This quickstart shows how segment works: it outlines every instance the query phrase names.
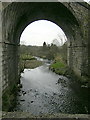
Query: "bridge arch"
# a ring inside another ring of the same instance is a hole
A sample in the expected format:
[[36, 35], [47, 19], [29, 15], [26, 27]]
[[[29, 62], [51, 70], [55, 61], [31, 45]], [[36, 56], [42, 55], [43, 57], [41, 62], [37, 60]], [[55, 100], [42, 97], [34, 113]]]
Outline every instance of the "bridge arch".
[[[87, 68], [88, 62], [88, 52], [87, 29], [87, 24], [88, 15], [86, 14], [85, 16], [81, 17], [84, 14], [82, 13], [87, 11], [87, 8], [86, 8], [82, 6], [77, 3], [62, 3], [58, 2], [52, 3], [46, 2], [48, 3], [34, 3], [30, 2], [28, 3], [20, 2], [22, 3], [17, 2], [9, 4], [4, 10], [3, 8], [2, 21], [2, 29], [3, 37], [2, 35], [3, 53], [3, 66], [2, 64], [3, 72], [3, 77], [2, 75], [4, 89], [9, 85], [7, 84], [13, 85], [15, 80], [15, 82], [16, 82], [18, 78], [18, 61], [19, 55], [18, 53], [19, 49], [20, 37], [22, 32], [25, 28], [27, 26], [31, 23], [35, 21], [43, 19], [44, 20], [48, 20], [57, 24], [65, 33], [67, 37], [68, 41], [68, 56], [67, 60], [68, 62], [68, 66], [79, 76], [89, 75], [88, 74], [88, 66]], [[83, 52], [86, 54], [85, 56], [83, 53]], [[4, 2], [3, 5], [4, 7]], [[77, 7], [78, 5], [78, 9]]]

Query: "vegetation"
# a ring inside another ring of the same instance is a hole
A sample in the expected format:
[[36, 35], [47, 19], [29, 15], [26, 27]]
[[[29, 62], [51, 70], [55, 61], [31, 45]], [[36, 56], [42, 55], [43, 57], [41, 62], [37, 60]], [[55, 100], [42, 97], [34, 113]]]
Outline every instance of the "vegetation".
[[21, 54], [20, 56], [20, 60], [35, 60], [35, 57], [32, 56], [28, 54]]
[[57, 56], [54, 61], [50, 66], [49, 68], [51, 68], [49, 69], [56, 73], [61, 75], [65, 75], [66, 74], [68, 70], [68, 66], [66, 64], [62, 59], [63, 58], [61, 58], [58, 56]]
[[[39, 66], [43, 64], [39, 61], [35, 60], [36, 59], [32, 56], [35, 56], [40, 57], [46, 59], [53, 60], [53, 62], [50, 66], [49, 69], [50, 67], [50, 71], [51, 70], [58, 74], [67, 75], [71, 76], [74, 75], [74, 72], [68, 68], [67, 63], [67, 42], [64, 42], [66, 43], [62, 46], [58, 46], [58, 47], [52, 43], [51, 45], [47, 44], [46, 43], [45, 41], [43, 44], [43, 46], [29, 46], [21, 45], [20, 48], [20, 57], [21, 55], [20, 59], [21, 59], [20, 65], [21, 63], [20, 68], [22, 72], [24, 68], [34, 68]], [[82, 76], [82, 80], [79, 81], [82, 81], [84, 83], [88, 81], [88, 77], [86, 76]], [[76, 74], [75, 76], [77, 76]]]
[[8, 91], [4, 93], [2, 97], [2, 110], [8, 112], [12, 111], [16, 104], [17, 94], [20, 88], [20, 86], [17, 86], [15, 83], [13, 86], [8, 88], [7, 90]]
[[30, 55], [24, 55], [26, 54], [20, 56], [20, 72], [23, 72], [24, 68], [26, 68], [29, 69], [27, 68], [33, 69], [43, 64], [41, 63], [43, 62], [36, 60], [36, 58]]
[[36, 60], [35, 57], [32, 56], [35, 56], [40, 57], [46, 59], [52, 60], [54, 61], [52, 65], [51, 64], [50, 69], [54, 71], [59, 74], [64, 74], [66, 70], [67, 66], [66, 67], [67, 57], [67, 43], [66, 43], [62, 46], [60, 47], [59, 45], [57, 48], [57, 46], [53, 44], [49, 45], [45, 44], [47, 43], [45, 42], [44, 41], [43, 46], [29, 46], [21, 45], [20, 48], [20, 71], [22, 72], [24, 68], [34, 68], [39, 66], [42, 65], [42, 62]]
[[26, 54], [33, 56], [35, 56], [47, 59], [54, 59], [55, 54], [58, 52], [58, 47], [57, 46], [52, 44], [51, 46], [47, 45], [46, 44], [44, 41], [43, 46], [28, 46], [22, 45], [20, 48], [20, 54], [23, 55], [23, 54], [28, 55]]
[[36, 60], [27, 60], [23, 61], [23, 59], [20, 63], [20, 69], [21, 73], [24, 69], [25, 68], [26, 68], [29, 69], [27, 68], [33, 69], [43, 64], [41, 63], [43, 62]]
[[66, 61], [67, 57], [67, 42], [62, 46], [57, 47], [57, 46], [53, 44], [49, 45], [50, 44], [47, 45], [45, 41], [43, 44], [43, 46], [32, 46], [28, 45], [30, 46], [21, 45], [20, 48], [20, 55], [35, 56], [48, 59], [53, 60], [54, 60], [57, 55], [57, 54], [61, 56], [62, 56], [63, 60]]

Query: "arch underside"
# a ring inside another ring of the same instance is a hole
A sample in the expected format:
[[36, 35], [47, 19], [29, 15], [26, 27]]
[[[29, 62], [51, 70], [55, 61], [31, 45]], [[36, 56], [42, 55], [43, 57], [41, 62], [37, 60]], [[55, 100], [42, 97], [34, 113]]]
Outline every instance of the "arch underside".
[[[84, 59], [83, 54], [83, 52], [85, 52], [87, 57], [87, 48], [83, 43], [83, 37], [79, 23], [77, 18], [73, 15], [69, 9], [65, 7], [62, 3], [56, 2], [58, 3], [26, 3], [28, 2], [22, 3], [24, 2], [20, 3], [18, 2], [16, 3], [11, 3], [8, 7], [4, 9], [3, 14], [3, 30], [2, 28], [3, 34], [3, 44], [4, 42], [3, 48], [5, 52], [6, 55], [3, 55], [3, 58], [6, 64], [5, 63], [4, 69], [5, 69], [3, 73], [6, 74], [8, 74], [5, 79], [11, 83], [13, 84], [13, 80], [16, 80], [18, 77], [18, 60], [19, 56], [18, 51], [19, 47], [20, 39], [21, 34], [27, 25], [37, 20], [48, 20], [55, 23], [56, 24], [62, 28], [66, 35], [68, 40], [68, 57], [67, 59], [69, 67], [73, 70], [80, 76], [85, 74], [86, 75], [88, 74], [86, 66], [87, 62], [88, 61], [83, 60]], [[84, 66], [82, 65], [85, 64]], [[12, 71], [12, 75], [11, 73]]]

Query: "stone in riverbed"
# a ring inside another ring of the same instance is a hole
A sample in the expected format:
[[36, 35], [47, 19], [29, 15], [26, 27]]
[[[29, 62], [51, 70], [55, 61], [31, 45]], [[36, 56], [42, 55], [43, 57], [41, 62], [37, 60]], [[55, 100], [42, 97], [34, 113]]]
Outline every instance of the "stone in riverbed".
[[59, 78], [57, 82], [56, 83], [56, 84], [61, 83], [62, 78]]
[[37, 88], [35, 91], [36, 92], [38, 92]]
[[59, 78], [57, 82], [56, 83], [56, 84], [60, 84], [64, 87], [67, 87], [66, 79], [65, 81], [63, 78]]
[[32, 104], [34, 101], [31, 101]]
[[23, 99], [19, 100], [22, 101], [26, 101]]
[[58, 81], [58, 83], [65, 83], [66, 82], [63, 78], [59, 78]]
[[22, 91], [22, 94], [25, 95], [27, 93], [24, 91]]
[[21, 88], [22, 88], [22, 84], [18, 84], [18, 87]]

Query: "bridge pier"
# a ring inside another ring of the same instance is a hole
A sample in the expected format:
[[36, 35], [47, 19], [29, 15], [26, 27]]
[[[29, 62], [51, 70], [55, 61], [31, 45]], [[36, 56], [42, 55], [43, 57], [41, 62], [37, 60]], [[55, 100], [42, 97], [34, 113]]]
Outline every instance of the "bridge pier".
[[[9, 43], [4, 43], [6, 42], [2, 43], [3, 45], [3, 59], [2, 66], [3, 70], [2, 79], [2, 84], [3, 92], [2, 90], [3, 94], [3, 100], [2, 105], [5, 106], [1, 109], [8, 111], [11, 111], [12, 107], [12, 105], [13, 107], [15, 103], [14, 103], [16, 99], [16, 93], [18, 89], [17, 85], [19, 82], [18, 63], [19, 62], [18, 59], [18, 45], [11, 44]], [[7, 108], [11, 107], [10, 108], [10, 109]], [[13, 104], [12, 102], [13, 100]], [[6, 103], [6, 107], [5, 105]]]

